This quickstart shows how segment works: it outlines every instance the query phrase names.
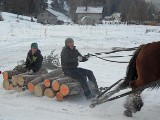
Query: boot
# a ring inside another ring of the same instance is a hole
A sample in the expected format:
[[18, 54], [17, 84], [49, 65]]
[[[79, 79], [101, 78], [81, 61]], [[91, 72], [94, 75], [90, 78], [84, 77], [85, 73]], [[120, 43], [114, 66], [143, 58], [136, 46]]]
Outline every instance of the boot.
[[86, 97], [87, 100], [94, 99], [96, 96], [93, 94], [91, 94], [87, 96]]

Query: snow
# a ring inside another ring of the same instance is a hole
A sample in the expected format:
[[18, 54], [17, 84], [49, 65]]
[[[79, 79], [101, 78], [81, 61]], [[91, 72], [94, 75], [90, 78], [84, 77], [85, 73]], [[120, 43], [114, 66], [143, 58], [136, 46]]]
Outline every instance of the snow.
[[[160, 36], [160, 28], [155, 26], [146, 26], [138, 25], [140, 26], [130, 25], [104, 25], [90, 26], [68, 25], [63, 25], [47, 26], [39, 24], [40, 23], [30, 22], [30, 17], [23, 17], [23, 20], [16, 18], [16, 15], [8, 13], [3, 12], [2, 14], [5, 21], [0, 21], [0, 70], [3, 71], [13, 69], [16, 65], [18, 60], [25, 60], [28, 51], [32, 42], [37, 42], [41, 51], [44, 56], [50, 54], [51, 50], [56, 49], [56, 52], [60, 55], [61, 50], [64, 45], [64, 40], [69, 37], [72, 37], [75, 41], [75, 45], [77, 45], [77, 49], [84, 55], [88, 53], [93, 54], [97, 52], [104, 52], [111, 51], [113, 47], [122, 47], [126, 48], [135, 47], [139, 46], [139, 45], [159, 40]], [[91, 102], [86, 100], [83, 94], [76, 96], [67, 98], [64, 102], [59, 102], [54, 99], [50, 99], [46, 97], [36, 97], [32, 94], [27, 91], [20, 93], [13, 91], [7, 91], [2, 88], [2, 75], [0, 75], [0, 120], [54, 120], [52, 119], [59, 120], [152, 120], [160, 120], [160, 103], [159, 99], [160, 95], [158, 90], [145, 90], [143, 93], [144, 106], [141, 111], [133, 115], [133, 118], [128, 118], [122, 115], [124, 110], [123, 105], [125, 98], [123, 98], [110, 102], [103, 104], [91, 109], [89, 106]], [[124, 78], [127, 64], [120, 64], [107, 62], [94, 57], [91, 57], [88, 61], [84, 63], [80, 63], [80, 67], [92, 70], [96, 77], [98, 83], [100, 87], [104, 87], [109, 86], [121, 78]], [[125, 61], [129, 61], [131, 59], [126, 55], [131, 55], [133, 51], [131, 52], [123, 52], [111, 54], [112, 55], [122, 55], [127, 56], [122, 58], [108, 58], [109, 55], [102, 54], [101, 57], [105, 57], [111, 60]], [[151, 29], [151, 32], [146, 33], [147, 29]]]
[[71, 19], [63, 14], [52, 9], [45, 9], [54, 15], [58, 17], [56, 18], [61, 21], [68, 22], [72, 22]]
[[85, 11], [86, 7], [80, 6], [82, 7], [77, 7], [76, 13], [102, 13], [103, 9], [103, 7], [88, 7], [86, 12], [86, 9]]

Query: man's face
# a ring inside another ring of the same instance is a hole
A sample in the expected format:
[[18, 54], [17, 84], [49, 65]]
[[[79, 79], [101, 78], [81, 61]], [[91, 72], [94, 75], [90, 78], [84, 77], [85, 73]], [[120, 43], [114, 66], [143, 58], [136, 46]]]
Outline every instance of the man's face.
[[67, 45], [70, 49], [73, 49], [74, 47], [74, 42], [68, 42]]
[[36, 53], [37, 52], [37, 48], [31, 48], [32, 52], [32, 54]]

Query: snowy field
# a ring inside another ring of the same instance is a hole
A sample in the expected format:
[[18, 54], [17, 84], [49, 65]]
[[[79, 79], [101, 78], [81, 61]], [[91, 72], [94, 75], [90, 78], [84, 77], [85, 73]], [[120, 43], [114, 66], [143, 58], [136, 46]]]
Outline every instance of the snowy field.
[[[56, 53], [60, 54], [61, 50], [64, 45], [65, 38], [71, 37], [75, 40], [75, 44], [79, 50], [83, 55], [89, 53], [93, 54], [97, 52], [102, 52], [111, 51], [113, 47], [122, 47], [126, 48], [135, 47], [139, 46], [139, 45], [160, 40], [160, 27], [146, 26], [138, 26], [130, 25], [132, 26], [122, 25], [109, 25], [87, 26], [70, 25], [52, 26], [44, 26], [37, 23], [33, 23], [29, 22], [30, 18], [20, 16], [21, 20], [17, 19], [15, 15], [7, 13], [3, 13], [4, 21], [0, 21], [0, 70], [3, 71], [13, 69], [16, 65], [18, 60], [25, 60], [28, 51], [32, 42], [37, 42], [41, 51], [44, 56], [50, 54], [50, 50], [56, 49]], [[111, 102], [103, 104], [91, 109], [89, 106], [91, 102], [86, 100], [83, 94], [74, 97], [70, 97], [62, 102], [58, 102], [54, 99], [50, 99], [46, 97], [39, 98], [35, 96], [27, 91], [21, 93], [17, 93], [14, 91], [5, 91], [2, 87], [2, 75], [0, 75], [0, 120], [68, 120], [152, 120], [160, 120], [160, 96], [159, 91], [155, 90], [151, 91], [147, 89], [143, 94], [143, 99], [145, 104], [142, 110], [138, 113], [134, 114], [133, 118], [128, 118], [123, 115], [124, 108], [123, 107], [124, 98]], [[93, 71], [97, 79], [97, 81], [100, 87], [104, 87], [109, 86], [121, 78], [124, 78], [127, 64], [123, 64], [113, 63], [107, 62], [94, 57], [92, 57], [85, 63], [81, 63], [80, 66], [89, 69]], [[106, 58], [112, 60], [127, 61], [131, 58], [126, 56], [132, 54], [132, 52], [122, 52], [110, 55], [123, 55], [127, 57], [121, 58]], [[152, 32], [145, 33], [147, 29], [150, 29]], [[109, 55], [101, 55], [104, 57], [111, 56]]]

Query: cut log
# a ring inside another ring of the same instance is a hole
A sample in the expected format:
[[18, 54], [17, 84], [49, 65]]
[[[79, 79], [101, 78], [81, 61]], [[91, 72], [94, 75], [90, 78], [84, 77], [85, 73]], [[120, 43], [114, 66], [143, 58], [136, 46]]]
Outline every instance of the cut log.
[[18, 92], [22, 92], [26, 90], [27, 89], [26, 86], [22, 87], [18, 85], [15, 87], [15, 91]]
[[19, 86], [26, 86], [29, 82], [38, 77], [37, 75], [18, 75], [18, 80], [17, 81]]
[[31, 92], [35, 91], [34, 90], [34, 86], [44, 81], [45, 79], [50, 78], [51, 78], [61, 75], [63, 72], [61, 68], [59, 68], [55, 70], [44, 75], [42, 75], [39, 77], [35, 79], [28, 83], [28, 90]]
[[62, 92], [58, 92], [57, 91], [56, 96], [57, 101], [63, 101], [64, 97], [61, 93]]
[[15, 88], [18, 84], [18, 75], [14, 75], [13, 77], [12, 75], [12, 83]]
[[82, 86], [81, 88], [80, 83], [76, 82], [72, 83], [62, 84], [60, 87], [60, 93], [64, 96], [70, 95], [74, 95], [79, 94], [82, 90]]
[[21, 73], [16, 70], [9, 70], [11, 71], [6, 71], [2, 73], [3, 75], [3, 79], [6, 80], [13, 78], [12, 77], [12, 76], [20, 74]]
[[34, 87], [34, 94], [38, 97], [40, 97], [44, 95], [44, 92], [46, 87], [45, 87], [43, 82], [38, 84]]
[[61, 85], [63, 84], [75, 82], [78, 80], [73, 79], [70, 77], [63, 77], [65, 78], [60, 78], [56, 80], [55, 79], [52, 83], [52, 89], [55, 91], [59, 91]]
[[28, 75], [28, 73], [23, 73], [19, 75], [18, 76], [18, 85], [20, 86], [24, 86], [28, 84], [28, 83], [36, 78], [41, 75], [48, 73], [47, 69], [42, 67], [39, 71], [32, 75]]
[[56, 94], [57, 93], [53, 91], [52, 88], [46, 88], [44, 92], [44, 95], [48, 97], [49, 98], [54, 98]]
[[48, 78], [44, 80], [44, 83], [45, 87], [49, 88], [50, 87], [52, 86], [52, 82], [57, 79], [59, 78], [57, 77], [53, 77], [55, 78]]
[[[80, 93], [81, 93], [82, 89], [83, 90], [79, 82], [76, 82], [72, 83], [62, 84], [60, 88], [60, 91], [63, 96], [76, 95]], [[87, 83], [89, 87], [89, 88], [92, 92], [95, 88], [95, 84], [94, 86], [93, 82], [89, 81]]]
[[48, 73], [47, 69], [43, 67], [41, 67], [39, 71], [35, 73], [35, 75], [39, 75], [46, 74]]
[[10, 90], [10, 84], [12, 84], [11, 79], [7, 79], [9, 80], [4, 80], [3, 83], [3, 88], [6, 90]]

